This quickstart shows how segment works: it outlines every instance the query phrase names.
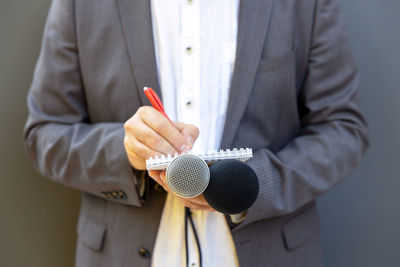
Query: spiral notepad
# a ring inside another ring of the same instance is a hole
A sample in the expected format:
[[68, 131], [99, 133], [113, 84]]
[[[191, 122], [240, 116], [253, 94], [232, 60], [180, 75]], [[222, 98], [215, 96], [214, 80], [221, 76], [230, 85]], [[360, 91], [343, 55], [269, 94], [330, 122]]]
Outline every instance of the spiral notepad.
[[[197, 156], [201, 158], [208, 164], [221, 160], [228, 159], [235, 159], [240, 160], [244, 162], [253, 156], [252, 148], [244, 148], [236, 149], [231, 150], [230, 149], [226, 150], [212, 151], [208, 153], [204, 154], [196, 154], [189, 152], [186, 154], [192, 154]], [[152, 157], [146, 160], [146, 164], [147, 170], [165, 170], [170, 162], [180, 155], [176, 153], [175, 155], [164, 155], [157, 157]]]

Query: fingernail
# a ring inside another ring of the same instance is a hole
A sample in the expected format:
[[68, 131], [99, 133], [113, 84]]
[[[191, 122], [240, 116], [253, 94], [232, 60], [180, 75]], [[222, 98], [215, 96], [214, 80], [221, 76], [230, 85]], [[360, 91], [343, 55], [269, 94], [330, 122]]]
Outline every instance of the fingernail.
[[187, 140], [191, 147], [193, 147], [194, 142], [193, 138], [189, 136], [188, 138], [187, 136]]
[[184, 144], [185, 145], [182, 145], [180, 149], [182, 153], [183, 152], [187, 152], [191, 149], [190, 148], [188, 145]]

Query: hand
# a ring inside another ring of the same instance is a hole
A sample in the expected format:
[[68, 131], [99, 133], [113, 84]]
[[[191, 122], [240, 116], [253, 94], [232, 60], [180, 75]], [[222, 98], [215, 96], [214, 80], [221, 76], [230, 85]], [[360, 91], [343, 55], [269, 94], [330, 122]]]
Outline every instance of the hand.
[[189, 151], [192, 147], [199, 134], [199, 131], [197, 127], [193, 125], [176, 122], [172, 125], [170, 121], [153, 107], [148, 106], [144, 106], [139, 108], [135, 114], [124, 124], [125, 132], [124, 145], [131, 165], [137, 170], [146, 170], [146, 159], [158, 155], [167, 154], [171, 154]]
[[149, 171], [149, 176], [151, 177], [158, 183], [168, 192], [172, 193], [174, 196], [176, 198], [185, 206], [194, 210], [203, 210], [215, 212], [215, 210], [207, 203], [202, 194], [196, 197], [192, 198], [186, 198], [180, 197], [173, 193], [171, 189], [169, 187], [167, 182], [166, 181], [166, 172], [164, 171]]
[[[199, 134], [198, 128], [192, 125], [174, 121], [174, 125], [158, 111], [149, 106], [145, 106], [138, 109], [138, 111], [124, 124], [125, 132], [124, 145], [130, 162], [133, 167], [138, 170], [146, 170], [146, 165], [145, 160], [156, 155], [167, 154], [172, 154], [180, 152], [186, 152], [191, 149]], [[203, 195], [189, 199], [182, 198], [174, 194], [174, 196], [186, 206], [192, 209], [214, 211], [205, 200]], [[167, 191], [173, 193], [166, 182], [165, 171], [150, 171], [149, 175]]]

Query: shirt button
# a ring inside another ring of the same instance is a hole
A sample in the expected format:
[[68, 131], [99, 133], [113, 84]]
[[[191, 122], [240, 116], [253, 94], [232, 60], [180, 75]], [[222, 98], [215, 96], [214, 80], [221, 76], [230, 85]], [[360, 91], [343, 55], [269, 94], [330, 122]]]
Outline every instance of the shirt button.
[[186, 103], [186, 107], [189, 108], [193, 107], [192, 106], [192, 102], [191, 101], [187, 101]]
[[140, 248], [138, 251], [139, 255], [143, 258], [148, 259], [150, 258], [150, 252], [145, 248]]
[[186, 49], [186, 53], [189, 55], [191, 55], [193, 51], [194, 50], [190, 47], [187, 47]]
[[193, 2], [193, 0], [188, 0], [188, 4], [192, 4]]

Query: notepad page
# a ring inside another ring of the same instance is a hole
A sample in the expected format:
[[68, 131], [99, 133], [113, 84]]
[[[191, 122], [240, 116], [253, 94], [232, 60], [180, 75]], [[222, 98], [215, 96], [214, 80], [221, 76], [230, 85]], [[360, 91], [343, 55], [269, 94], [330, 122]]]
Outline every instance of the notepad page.
[[[237, 148], [230, 150], [231, 149], [215, 151], [211, 151], [205, 154], [195, 154], [190, 151], [185, 154], [190, 154], [195, 155], [199, 157], [204, 160], [207, 164], [211, 164], [217, 161], [227, 159], [235, 159], [240, 160], [244, 162], [253, 156], [252, 148], [242, 148], [238, 149]], [[181, 154], [176, 153], [173, 155], [169, 154], [160, 156], [152, 157], [146, 160], [146, 164], [147, 170], [165, 170], [170, 162]]]

